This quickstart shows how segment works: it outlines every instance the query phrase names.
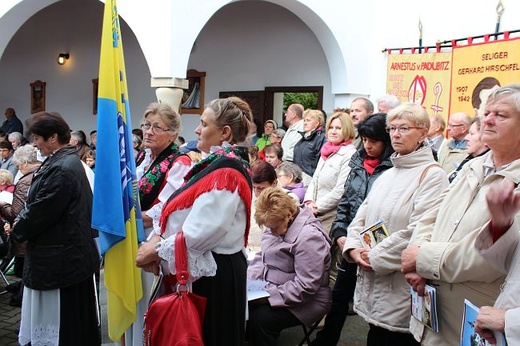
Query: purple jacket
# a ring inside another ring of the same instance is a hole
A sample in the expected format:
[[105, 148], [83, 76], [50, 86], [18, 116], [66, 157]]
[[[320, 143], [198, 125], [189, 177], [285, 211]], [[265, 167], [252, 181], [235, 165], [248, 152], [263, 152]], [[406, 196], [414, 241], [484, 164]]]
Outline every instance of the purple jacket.
[[299, 198], [299, 199], [302, 204], [305, 196], [306, 190], [304, 187], [303, 181], [292, 186], [287, 186], [283, 188], [293, 193]]
[[331, 291], [329, 287], [329, 271], [331, 262], [330, 249], [330, 239], [323, 229], [319, 220], [315, 218], [308, 208], [303, 207], [283, 238], [268, 232], [263, 233], [261, 243], [261, 251], [258, 252], [248, 268], [248, 277], [252, 279], [261, 279], [271, 283], [266, 286], [266, 290], [270, 295], [269, 302], [272, 307], [285, 307], [303, 323], [307, 325], [311, 325], [327, 313], [331, 303]]

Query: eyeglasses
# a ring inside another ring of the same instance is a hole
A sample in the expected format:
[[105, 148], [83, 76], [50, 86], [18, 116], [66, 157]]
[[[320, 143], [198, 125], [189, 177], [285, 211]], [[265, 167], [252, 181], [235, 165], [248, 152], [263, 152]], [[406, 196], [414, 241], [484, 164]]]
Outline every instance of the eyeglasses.
[[156, 125], [155, 124], [153, 125], [149, 123], [143, 123], [142, 125], [141, 123], [141, 128], [143, 131], [147, 131], [151, 129], [153, 130], [151, 131], [157, 134], [169, 131], [171, 131], [171, 129], [166, 129]]
[[397, 130], [400, 134], [404, 134], [408, 133], [411, 129], [422, 129], [422, 127], [415, 127], [405, 126], [399, 127], [391, 126], [386, 128], [386, 132], [392, 134], [396, 132]]
[[446, 127], [451, 128], [457, 127], [464, 126], [464, 124], [448, 124], [449, 125]]

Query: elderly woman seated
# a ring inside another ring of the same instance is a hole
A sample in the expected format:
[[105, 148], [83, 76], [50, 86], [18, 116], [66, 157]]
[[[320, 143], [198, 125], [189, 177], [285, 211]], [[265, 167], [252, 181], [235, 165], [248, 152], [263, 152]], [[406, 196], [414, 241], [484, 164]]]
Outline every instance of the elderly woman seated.
[[261, 240], [261, 248], [249, 266], [247, 274], [249, 279], [266, 281], [265, 291], [270, 295], [267, 299], [250, 302], [248, 327], [249, 345], [276, 345], [278, 336], [283, 329], [302, 324], [311, 325], [322, 318], [328, 311], [331, 301], [331, 292], [329, 287], [330, 249], [330, 240], [319, 221], [307, 207], [300, 208], [293, 199], [284, 190], [269, 187], [259, 195], [256, 205], [255, 218], [258, 224], [266, 228]]
[[303, 183], [302, 173], [302, 169], [297, 165], [288, 161], [286, 161], [281, 163], [276, 170], [278, 180], [281, 186], [286, 190], [292, 193], [297, 196], [299, 203], [303, 203], [304, 198], [306, 190]]

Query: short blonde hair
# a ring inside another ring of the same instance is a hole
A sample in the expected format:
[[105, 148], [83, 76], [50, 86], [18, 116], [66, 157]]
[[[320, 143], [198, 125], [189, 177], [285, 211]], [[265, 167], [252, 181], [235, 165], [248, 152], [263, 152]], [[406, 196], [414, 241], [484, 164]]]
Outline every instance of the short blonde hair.
[[421, 106], [415, 103], [404, 103], [389, 111], [387, 118], [387, 126], [391, 122], [396, 119], [402, 119], [410, 121], [416, 126], [421, 128], [430, 129], [430, 119], [428, 114], [425, 109]]
[[354, 139], [356, 134], [355, 133], [355, 129], [351, 119], [349, 115], [345, 112], [335, 112], [327, 119], [326, 128], [327, 133], [333, 120], [338, 119], [339, 119], [342, 125], [342, 135], [345, 140]]
[[292, 215], [294, 215], [298, 208], [297, 202], [282, 189], [269, 187], [263, 190], [258, 197], [256, 204], [256, 208], [254, 216], [256, 221], [259, 226], [262, 226], [266, 224], [268, 220], [273, 223], [281, 222], [286, 218], [288, 212]]
[[13, 185], [14, 178], [13, 173], [5, 169], [0, 169], [0, 183], [2, 183], [9, 186], [12, 185]]
[[306, 109], [303, 114], [303, 118], [308, 117], [316, 121], [321, 125], [324, 123], [324, 117], [323, 112], [319, 111], [321, 110], [310, 109]]

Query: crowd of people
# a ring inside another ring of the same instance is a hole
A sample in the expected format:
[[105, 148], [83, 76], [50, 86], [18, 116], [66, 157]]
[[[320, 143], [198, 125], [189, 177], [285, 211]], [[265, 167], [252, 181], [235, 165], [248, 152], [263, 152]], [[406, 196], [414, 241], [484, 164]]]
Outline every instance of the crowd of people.
[[[348, 109], [337, 109], [330, 114], [294, 103], [287, 107], [283, 131], [274, 120], [267, 120], [254, 143], [252, 139], [254, 119], [249, 104], [235, 96], [211, 101], [205, 108], [196, 131], [197, 140], [182, 144], [179, 135], [181, 124], [179, 113], [164, 103], [151, 103], [144, 112], [140, 128], [133, 131], [139, 197], [147, 240], [140, 244], [135, 264], [143, 270], [142, 281], [144, 296], [137, 309], [138, 318], [125, 335], [126, 345], [142, 344], [142, 319], [148, 306], [155, 275], [161, 272], [170, 284], [176, 261], [174, 250], [177, 232], [183, 231], [187, 246], [191, 291], [208, 299], [203, 322], [204, 345], [275, 345], [282, 330], [296, 325], [320, 326], [312, 345], [337, 345], [350, 307], [369, 324], [367, 345], [459, 345], [465, 298], [481, 308], [474, 329], [491, 343], [500, 331], [512, 345], [520, 339], [517, 256], [520, 197], [520, 143], [516, 131], [520, 126], [520, 84], [510, 84], [491, 91], [482, 116], [474, 119], [464, 113], [453, 113], [447, 121], [414, 103], [402, 103], [392, 94], [377, 99], [376, 107], [368, 98], [356, 97]], [[38, 325], [52, 326], [49, 344], [58, 345], [82, 338], [87, 346], [99, 344], [93, 275], [99, 270], [99, 257], [90, 225], [92, 191], [87, 172], [95, 169], [96, 131], [90, 132], [90, 145], [83, 130], [72, 131], [60, 115], [49, 111], [33, 115], [27, 125], [33, 143], [28, 145], [13, 108], [8, 108], [2, 130], [6, 135], [0, 139], [0, 215], [11, 245], [16, 275], [23, 279], [11, 288], [15, 305], [23, 307], [19, 338], [21, 344], [39, 342]], [[435, 288], [439, 331], [434, 331], [411, 314], [411, 290], [423, 297], [427, 285]], [[247, 300], [248, 281], [263, 281], [266, 294], [262, 299]], [[381, 230], [376, 237], [364, 242], [363, 234], [377, 226]], [[82, 319], [70, 307], [81, 309]]]

